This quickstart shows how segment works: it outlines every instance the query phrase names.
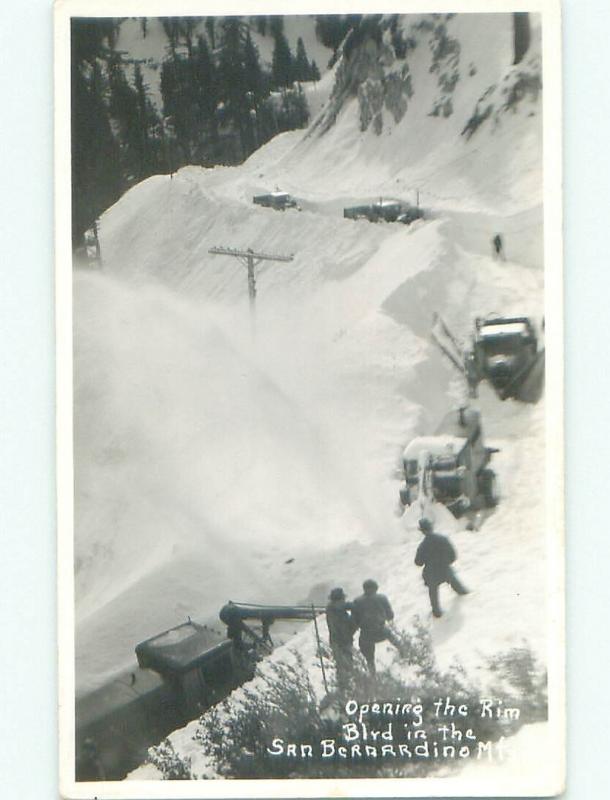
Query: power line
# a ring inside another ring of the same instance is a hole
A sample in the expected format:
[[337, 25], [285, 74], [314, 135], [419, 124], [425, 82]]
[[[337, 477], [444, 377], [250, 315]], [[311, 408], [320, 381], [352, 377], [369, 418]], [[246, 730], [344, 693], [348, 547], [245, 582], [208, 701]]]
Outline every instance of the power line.
[[241, 250], [241, 249], [226, 247], [211, 247], [208, 252], [212, 254], [225, 255], [237, 258], [246, 266], [248, 277], [248, 290], [252, 330], [253, 336], [255, 329], [255, 309], [256, 291], [255, 266], [264, 261], [292, 262], [295, 257], [292, 255], [285, 255], [271, 254], [260, 252], [256, 252], [251, 249]]

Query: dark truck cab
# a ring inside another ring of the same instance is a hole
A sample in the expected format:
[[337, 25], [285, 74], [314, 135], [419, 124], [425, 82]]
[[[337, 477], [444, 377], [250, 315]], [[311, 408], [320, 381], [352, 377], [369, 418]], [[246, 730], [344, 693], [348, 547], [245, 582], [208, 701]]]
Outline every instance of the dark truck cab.
[[470, 358], [473, 370], [479, 379], [487, 379], [503, 400], [509, 397], [518, 397], [521, 385], [536, 362], [538, 354], [537, 337], [529, 317], [498, 317], [485, 319], [477, 318], [475, 322], [475, 331]]
[[235, 687], [248, 678], [247, 674], [238, 674], [235, 668], [232, 644], [222, 633], [189, 620], [185, 623], [157, 635], [136, 646], [137, 665], [119, 674], [103, 686], [76, 700], [76, 780], [119, 779], [146, 759], [148, 747], [160, 741], [172, 731], [181, 727], [228, 694]]
[[457, 518], [469, 511], [497, 505], [498, 500], [495, 474], [488, 466], [492, 455], [498, 449], [486, 447], [483, 442], [480, 412], [471, 408], [461, 408], [446, 414], [434, 435], [416, 437], [403, 451], [403, 471], [405, 484], [400, 491], [400, 499], [403, 506], [408, 506], [423, 496], [444, 504]]
[[287, 620], [309, 621], [325, 610], [321, 606], [272, 606], [229, 603], [220, 610], [219, 618], [227, 627], [226, 633], [190, 620], [141, 642], [135, 649], [137, 665], [124, 670], [100, 687], [78, 697], [76, 701], [76, 781], [97, 780], [119, 780], [145, 761], [148, 749], [229, 695], [231, 691], [254, 676], [257, 663], [274, 650], [269, 628], [277, 621]]

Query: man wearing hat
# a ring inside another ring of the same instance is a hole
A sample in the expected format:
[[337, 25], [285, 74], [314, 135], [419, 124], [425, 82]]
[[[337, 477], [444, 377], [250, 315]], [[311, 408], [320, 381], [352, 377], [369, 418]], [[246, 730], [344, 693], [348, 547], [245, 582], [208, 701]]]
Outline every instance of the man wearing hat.
[[439, 586], [443, 583], [448, 583], [457, 594], [462, 595], [469, 593], [458, 579], [451, 566], [455, 561], [457, 556], [454, 548], [447, 537], [434, 532], [432, 523], [426, 517], [419, 520], [420, 531], [424, 534], [424, 539], [418, 547], [415, 558], [415, 564], [423, 567], [423, 579], [428, 588], [433, 616], [438, 617], [442, 616], [442, 611], [439, 604]]
[[360, 628], [359, 648], [364, 656], [370, 672], [375, 675], [375, 644], [382, 641], [390, 641], [397, 649], [401, 650], [401, 643], [397, 636], [387, 627], [386, 623], [392, 621], [394, 617], [394, 613], [387, 597], [378, 592], [378, 585], [376, 581], [369, 579], [363, 582], [363, 594], [354, 600], [353, 605], [352, 617], [357, 628]]
[[340, 687], [344, 686], [353, 667], [353, 637], [355, 629], [350, 611], [353, 605], [347, 602], [346, 596], [342, 587], [336, 587], [330, 592], [329, 601], [326, 608], [326, 619], [329, 632], [329, 637], [337, 672], [337, 682]]

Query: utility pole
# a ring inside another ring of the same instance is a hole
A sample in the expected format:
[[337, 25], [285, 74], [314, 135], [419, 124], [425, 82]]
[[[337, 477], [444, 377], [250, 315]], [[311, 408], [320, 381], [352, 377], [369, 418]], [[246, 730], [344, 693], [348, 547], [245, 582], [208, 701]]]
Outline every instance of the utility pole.
[[241, 250], [227, 247], [211, 247], [208, 252], [212, 254], [226, 255], [237, 258], [246, 266], [248, 279], [248, 289], [252, 331], [254, 335], [255, 327], [255, 310], [256, 290], [255, 267], [262, 261], [270, 261], [289, 262], [293, 261], [294, 255], [275, 255], [253, 251], [252, 249]]

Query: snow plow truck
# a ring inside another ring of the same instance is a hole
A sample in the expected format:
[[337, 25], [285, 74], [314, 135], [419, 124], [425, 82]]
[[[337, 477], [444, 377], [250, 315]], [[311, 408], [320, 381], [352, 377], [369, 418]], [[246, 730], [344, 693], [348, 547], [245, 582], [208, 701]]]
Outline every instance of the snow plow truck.
[[436, 344], [453, 365], [464, 377], [468, 385], [470, 397], [476, 397], [479, 382], [487, 380], [501, 400], [513, 398], [526, 402], [537, 402], [543, 389], [545, 350], [539, 344], [535, 329], [529, 317], [510, 317], [492, 316], [475, 318], [475, 329], [469, 346], [462, 345], [439, 314], [435, 314], [431, 334]]
[[469, 511], [495, 507], [499, 500], [495, 473], [488, 466], [492, 455], [499, 449], [484, 446], [480, 414], [478, 410], [466, 406], [447, 413], [441, 422], [434, 435], [417, 437], [404, 449], [402, 462], [405, 484], [400, 490], [400, 501], [403, 506], [409, 506], [418, 501], [422, 502], [427, 499], [442, 503], [458, 518]]
[[519, 397], [520, 389], [539, 357], [536, 333], [528, 317], [498, 317], [496, 318], [476, 319], [472, 350], [469, 355], [474, 362], [473, 366], [480, 379], [487, 379], [502, 400], [512, 397]]

